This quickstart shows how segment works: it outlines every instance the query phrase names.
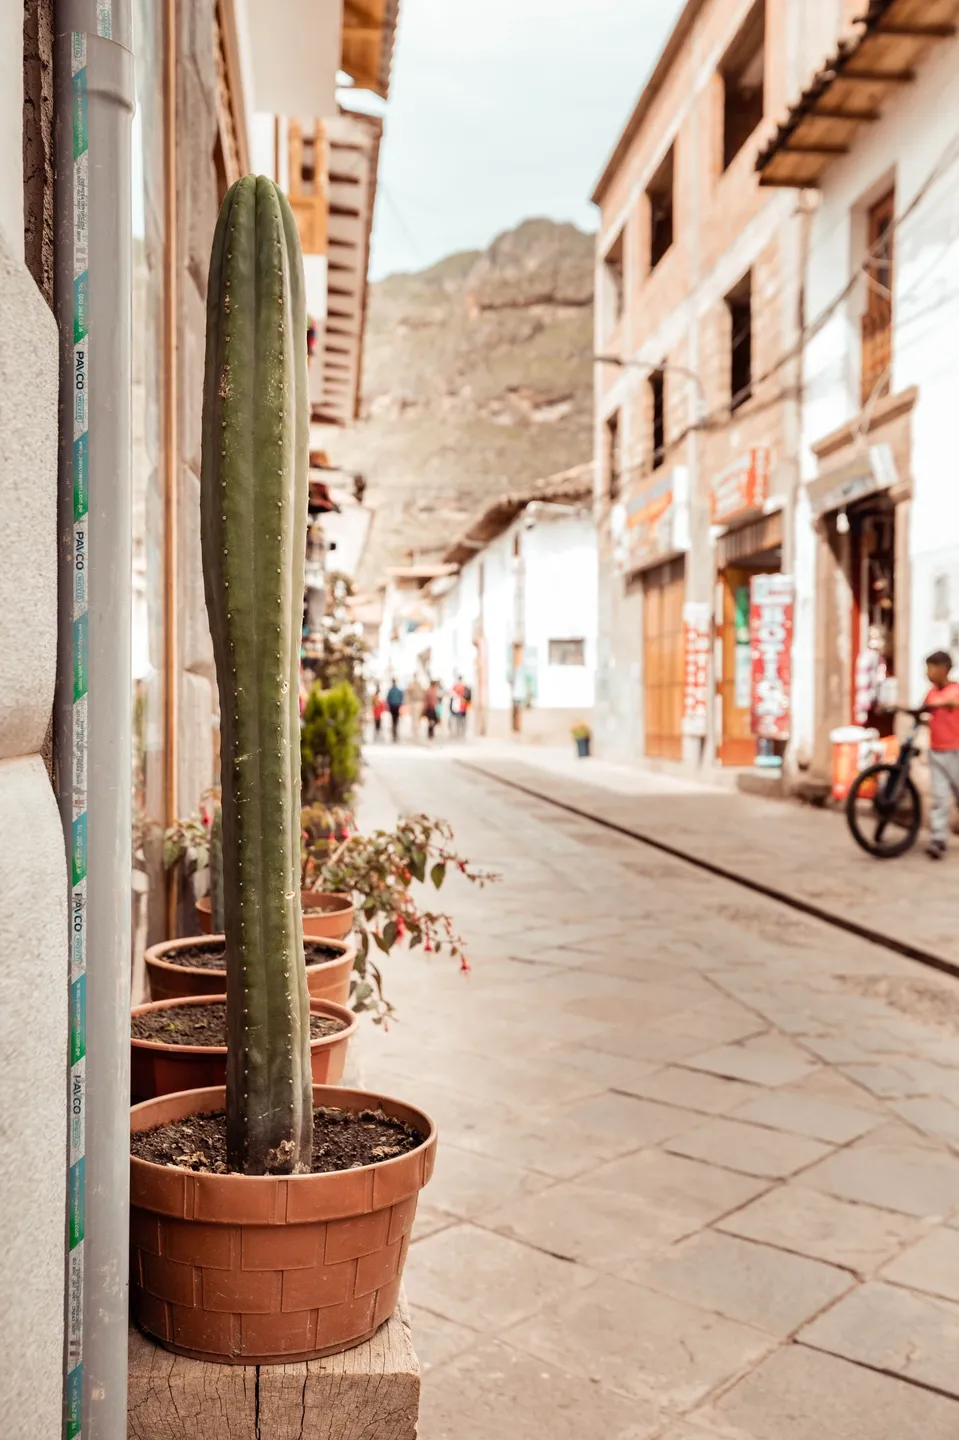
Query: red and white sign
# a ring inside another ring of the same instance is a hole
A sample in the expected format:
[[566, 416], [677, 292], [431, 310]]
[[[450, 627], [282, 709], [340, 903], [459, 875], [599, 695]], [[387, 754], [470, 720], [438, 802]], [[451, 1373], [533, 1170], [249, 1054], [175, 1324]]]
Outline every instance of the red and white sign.
[[684, 643], [684, 682], [682, 732], [687, 735], [703, 737], [707, 734], [707, 717], [709, 698], [709, 666], [711, 642], [711, 609], [708, 603], [686, 602], [683, 609]]
[[762, 510], [768, 495], [771, 454], [769, 446], [760, 446], [751, 449], [712, 479], [710, 486], [710, 502], [711, 524], [723, 525], [746, 514]]
[[751, 729], [756, 738], [784, 740], [789, 738], [791, 715], [791, 655], [794, 609], [794, 582], [791, 576], [768, 574], [752, 576], [750, 587], [750, 634], [752, 665]]

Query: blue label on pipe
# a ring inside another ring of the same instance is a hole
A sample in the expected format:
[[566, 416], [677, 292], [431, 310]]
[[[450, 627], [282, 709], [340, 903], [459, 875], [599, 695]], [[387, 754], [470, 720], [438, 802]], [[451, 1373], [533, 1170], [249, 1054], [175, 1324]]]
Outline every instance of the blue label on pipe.
[[70, 1011], [70, 1062], [72, 1066], [85, 1055], [86, 1021], [86, 975], [82, 974], [71, 986]]
[[87, 693], [88, 683], [88, 615], [85, 611], [74, 623], [73, 631], [74, 657], [74, 680], [73, 697], [75, 701]]
[[88, 510], [88, 435], [86, 431], [74, 440], [73, 480], [74, 520], [78, 521], [86, 515]]
[[85, 66], [73, 74], [73, 155], [75, 161], [88, 147], [88, 125], [86, 71]]
[[66, 1416], [66, 1435], [69, 1440], [73, 1440], [79, 1435], [81, 1426], [82, 1396], [82, 1364], [78, 1364], [75, 1368], [69, 1371], [66, 1378], [66, 1394], [65, 1398]]
[[85, 1210], [85, 1160], [82, 1156], [70, 1169], [69, 1186], [69, 1245], [71, 1250], [84, 1239]]
[[87, 817], [85, 812], [74, 820], [72, 828], [72, 862], [73, 884], [76, 885], [87, 876]]
[[75, 344], [86, 336], [88, 328], [88, 273], [86, 270], [74, 278], [74, 340]]

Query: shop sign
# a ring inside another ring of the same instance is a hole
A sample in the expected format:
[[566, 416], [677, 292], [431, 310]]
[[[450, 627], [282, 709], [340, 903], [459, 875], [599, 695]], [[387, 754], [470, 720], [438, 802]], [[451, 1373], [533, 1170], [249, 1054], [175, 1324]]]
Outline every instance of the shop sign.
[[711, 524], [724, 525], [746, 514], [762, 510], [768, 496], [771, 455], [769, 446], [753, 447], [712, 479], [710, 490]]
[[616, 565], [621, 572], [629, 573], [689, 549], [688, 474], [685, 467], [678, 467], [665, 474], [657, 474], [646, 480], [626, 495], [623, 502], [615, 507], [611, 519]]
[[707, 718], [709, 695], [709, 660], [711, 644], [711, 611], [708, 603], [686, 602], [683, 609], [684, 645], [684, 682], [682, 732], [687, 735], [705, 737], [707, 730]]
[[790, 733], [791, 707], [791, 654], [794, 608], [794, 582], [791, 576], [769, 574], [752, 576], [750, 590], [750, 623], [752, 666], [751, 730], [759, 739], [786, 740]]

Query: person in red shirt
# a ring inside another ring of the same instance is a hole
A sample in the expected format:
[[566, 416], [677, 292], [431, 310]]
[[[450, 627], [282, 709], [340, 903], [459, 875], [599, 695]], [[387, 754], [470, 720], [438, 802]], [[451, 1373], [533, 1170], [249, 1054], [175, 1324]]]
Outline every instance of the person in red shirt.
[[930, 819], [931, 837], [927, 852], [931, 858], [939, 859], [945, 854], [949, 829], [950, 802], [954, 795], [959, 801], [959, 684], [949, 679], [953, 666], [952, 658], [946, 651], [936, 651], [927, 657], [926, 670], [932, 687], [922, 703], [930, 713], [930, 757], [932, 803]]

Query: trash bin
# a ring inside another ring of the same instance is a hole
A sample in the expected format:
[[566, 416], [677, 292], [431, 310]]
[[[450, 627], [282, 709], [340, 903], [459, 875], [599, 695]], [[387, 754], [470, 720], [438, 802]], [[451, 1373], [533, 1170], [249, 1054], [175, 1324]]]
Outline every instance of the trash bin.
[[874, 761], [874, 746], [879, 737], [876, 729], [859, 726], [838, 727], [829, 733], [832, 746], [832, 800], [845, 801], [857, 774]]

